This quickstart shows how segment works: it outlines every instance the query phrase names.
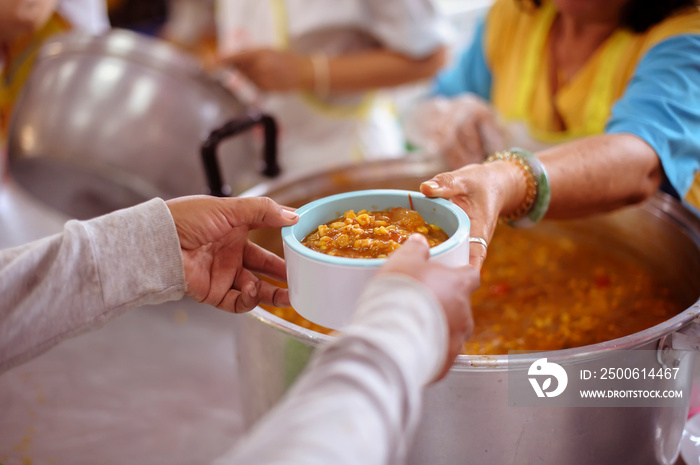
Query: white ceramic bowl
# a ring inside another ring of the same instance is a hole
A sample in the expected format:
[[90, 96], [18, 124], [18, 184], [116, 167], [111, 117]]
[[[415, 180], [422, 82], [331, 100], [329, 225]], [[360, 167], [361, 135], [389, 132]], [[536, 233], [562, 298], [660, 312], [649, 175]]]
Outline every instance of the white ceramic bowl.
[[429, 259], [451, 267], [463, 266], [469, 262], [469, 237], [470, 221], [465, 212], [453, 203], [443, 199], [427, 198], [422, 193], [399, 190], [366, 190], [339, 194], [317, 200], [298, 208], [299, 220], [294, 226], [281, 228], [287, 271], [287, 278], [291, 304], [300, 315], [315, 323], [329, 328], [340, 329], [349, 323], [359, 296], [377, 270], [388, 259], [361, 259], [331, 256], [309, 249], [300, 242], [320, 225], [342, 216], [346, 210], [358, 211], [363, 209], [374, 211], [402, 207], [410, 208], [409, 194], [415, 210], [419, 212], [426, 222], [439, 226], [450, 236], [448, 240], [431, 249]]

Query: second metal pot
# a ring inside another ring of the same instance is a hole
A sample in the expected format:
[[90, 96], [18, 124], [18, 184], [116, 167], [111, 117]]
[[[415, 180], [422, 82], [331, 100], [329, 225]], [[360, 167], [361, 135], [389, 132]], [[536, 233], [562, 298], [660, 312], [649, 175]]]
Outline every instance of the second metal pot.
[[[22, 186], [48, 204], [73, 217], [87, 218], [142, 202], [156, 196], [167, 198], [209, 192], [219, 195], [237, 194], [279, 173], [276, 163], [276, 125], [271, 117], [249, 111], [192, 57], [162, 41], [124, 30], [114, 29], [100, 36], [73, 33], [52, 38], [42, 47], [30, 77], [15, 108], [9, 132], [9, 167], [12, 177]], [[250, 134], [221, 143], [229, 137], [248, 130], [260, 125], [265, 135], [255, 140]]]

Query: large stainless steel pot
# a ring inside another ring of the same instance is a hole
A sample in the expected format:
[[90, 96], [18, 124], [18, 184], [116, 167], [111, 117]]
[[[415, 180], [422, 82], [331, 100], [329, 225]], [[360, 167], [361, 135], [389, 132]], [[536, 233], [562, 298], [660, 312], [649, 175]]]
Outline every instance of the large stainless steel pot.
[[[209, 192], [219, 195], [240, 192], [278, 173], [276, 162], [276, 125], [269, 116], [251, 113], [192, 57], [162, 41], [124, 30], [114, 29], [100, 36], [72, 33], [51, 39], [42, 47], [31, 75], [16, 106], [9, 132], [9, 167], [12, 177], [28, 190], [50, 205], [74, 217], [87, 218], [141, 202], [156, 196], [166, 198]], [[220, 142], [255, 125], [264, 127], [264, 145], [247, 134], [221, 145], [221, 172], [216, 152]]]
[[[409, 460], [414, 465], [437, 464], [501, 465], [506, 464], [588, 465], [595, 464], [671, 464], [675, 461], [688, 406], [631, 408], [593, 407], [530, 408], [508, 406], [508, 370], [527, 370], [525, 365], [507, 361], [507, 356], [480, 357], [463, 355], [458, 357], [448, 377], [426, 390], [424, 414]], [[660, 193], [644, 204], [606, 215], [579, 221], [544, 223], [536, 228], [544, 233], [598, 238], [602, 244], [625, 243], [659, 272], [673, 279], [689, 304], [687, 310], [657, 326], [623, 338], [580, 348], [548, 352], [546, 356], [567, 367], [603, 362], [616, 349], [642, 349], [656, 362], [657, 355], [662, 359], [675, 353], [663, 350], [678, 344], [683, 332], [697, 328], [698, 298], [700, 292], [700, 221], [669, 196]], [[244, 399], [242, 403], [246, 421], [251, 424], [276, 402], [304, 366], [313, 348], [329, 337], [292, 324], [258, 308], [236, 322], [236, 341], [243, 356], [239, 360]], [[356, 165], [293, 181], [260, 185], [242, 195], [267, 195], [284, 204], [299, 205], [314, 198], [346, 190], [382, 187], [414, 189], [424, 180], [443, 168], [434, 161], [416, 160], [395, 160]], [[281, 250], [275, 232], [265, 231], [256, 239], [273, 250]], [[693, 352], [683, 352], [689, 356], [678, 360], [685, 372], [690, 374]], [[674, 387], [689, 388], [690, 376], [683, 376]], [[697, 347], [696, 339], [686, 337], [691, 346]]]

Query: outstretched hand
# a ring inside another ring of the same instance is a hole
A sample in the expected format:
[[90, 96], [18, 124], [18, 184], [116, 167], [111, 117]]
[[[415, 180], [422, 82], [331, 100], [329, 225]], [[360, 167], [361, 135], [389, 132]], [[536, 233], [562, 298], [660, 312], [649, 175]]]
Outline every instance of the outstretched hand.
[[297, 214], [267, 198], [221, 198], [206, 196], [189, 196], [171, 200], [167, 203], [176, 226], [181, 246], [187, 286], [186, 294], [198, 301], [231, 312], [239, 313], [249, 311], [260, 303], [279, 306], [289, 306], [288, 291], [257, 278], [253, 272], [261, 273], [279, 281], [287, 281], [284, 260], [248, 240], [248, 231], [264, 227], [279, 227], [293, 225], [298, 219]]
[[[488, 166], [479, 164], [473, 164], [451, 172], [442, 173], [421, 184], [420, 189], [422, 193], [429, 197], [441, 197], [452, 201], [466, 212], [470, 220], [470, 237], [479, 237], [490, 243], [497, 224], [499, 215], [502, 209], [503, 193], [500, 188], [501, 184], [491, 173]], [[488, 252], [485, 247], [478, 243], [471, 243], [470, 248], [470, 263], [479, 269], [481, 268]]]
[[[525, 196], [527, 186], [521, 170], [516, 164], [501, 160], [483, 164], [471, 164], [457, 170], [439, 174], [421, 184], [420, 189], [423, 194], [429, 197], [440, 197], [450, 200], [464, 210], [470, 218], [470, 236], [481, 238], [488, 244], [491, 240], [500, 216], [512, 213], [521, 205]], [[486, 257], [486, 248], [477, 241], [470, 245], [470, 263], [480, 269]]]
[[478, 288], [480, 284], [479, 270], [470, 265], [457, 268], [450, 268], [434, 262], [429, 262], [429, 246], [425, 237], [419, 234], [412, 234], [380, 269], [377, 273], [399, 273], [412, 277], [429, 288], [441, 304], [447, 321], [449, 337], [448, 346], [448, 354], [441, 371], [436, 380], [440, 379], [447, 374], [456, 356], [461, 352], [464, 341], [470, 337], [474, 327], [470, 304], [470, 297]]

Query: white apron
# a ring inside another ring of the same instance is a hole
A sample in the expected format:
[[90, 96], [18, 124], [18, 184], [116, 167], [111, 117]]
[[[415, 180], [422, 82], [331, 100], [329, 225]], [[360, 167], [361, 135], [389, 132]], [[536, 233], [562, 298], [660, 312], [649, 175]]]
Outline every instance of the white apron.
[[74, 29], [80, 30], [93, 34], [98, 34], [103, 32], [109, 28], [109, 23], [107, 11], [106, 2], [102, 0], [60, 0], [57, 7], [57, 12], [70, 22]]
[[[245, 102], [274, 116], [280, 127], [280, 163], [284, 174], [314, 171], [346, 163], [378, 158], [402, 156], [405, 146], [401, 130], [389, 99], [376, 92], [337, 96], [322, 99], [308, 92], [259, 94], [239, 76], [232, 80], [233, 89]], [[362, 15], [361, 4], [354, 0], [315, 1], [275, 0], [217, 0], [217, 15], [220, 53], [230, 53], [252, 48], [268, 47], [280, 50], [292, 49], [302, 53], [322, 52], [330, 56], [378, 46], [369, 36], [359, 33], [357, 28], [347, 22]]]

